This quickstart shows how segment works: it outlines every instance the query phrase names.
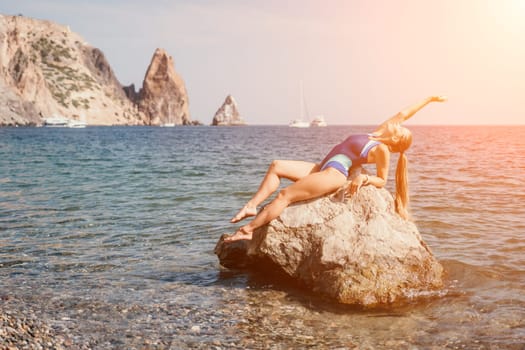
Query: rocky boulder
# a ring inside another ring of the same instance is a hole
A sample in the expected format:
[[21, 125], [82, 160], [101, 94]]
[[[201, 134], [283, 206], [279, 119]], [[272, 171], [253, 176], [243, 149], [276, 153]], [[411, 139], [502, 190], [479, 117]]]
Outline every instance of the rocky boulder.
[[223, 242], [225, 235], [218, 241], [215, 251], [222, 265], [229, 268], [250, 267], [256, 269], [263, 266], [278, 270], [312, 290], [342, 303], [369, 306], [392, 303], [423, 295], [442, 286], [443, 269], [421, 237], [415, 225], [402, 219], [395, 213], [393, 199], [388, 191], [370, 186], [365, 186], [355, 195], [345, 200], [337, 199], [340, 194], [293, 205], [285, 209], [281, 216], [255, 231], [252, 241]]
[[232, 96], [228, 95], [225, 100], [221, 107], [216, 112], [212, 122], [212, 126], [234, 126], [247, 125], [243, 119], [240, 115], [236, 102]]
[[[172, 123], [178, 125], [186, 125], [191, 124], [188, 97], [184, 82], [175, 70], [173, 58], [167, 54], [165, 50], [161, 49], [157, 49], [154, 54], [145, 76], [142, 88], [139, 92], [137, 102], [139, 110], [145, 114], [149, 119], [151, 125], [160, 125], [168, 123]], [[125, 89], [128, 96], [133, 96], [130, 86]]]

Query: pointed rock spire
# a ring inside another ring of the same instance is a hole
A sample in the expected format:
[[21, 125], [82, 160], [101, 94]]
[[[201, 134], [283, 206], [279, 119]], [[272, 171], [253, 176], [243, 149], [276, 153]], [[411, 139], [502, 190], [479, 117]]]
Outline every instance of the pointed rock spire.
[[234, 99], [231, 95], [228, 95], [225, 100], [221, 107], [216, 112], [211, 125], [218, 126], [233, 126], [246, 125], [246, 123], [240, 115], [237, 105]]
[[142, 88], [139, 93], [138, 100], [138, 104], [139, 110], [145, 113], [149, 118], [151, 125], [159, 125], [165, 123], [173, 123], [177, 125], [182, 125], [191, 124], [191, 120], [189, 114], [189, 108], [188, 97], [184, 83], [182, 79], [175, 70], [173, 58], [167, 54], [165, 50], [158, 48], [154, 54], [145, 76]]

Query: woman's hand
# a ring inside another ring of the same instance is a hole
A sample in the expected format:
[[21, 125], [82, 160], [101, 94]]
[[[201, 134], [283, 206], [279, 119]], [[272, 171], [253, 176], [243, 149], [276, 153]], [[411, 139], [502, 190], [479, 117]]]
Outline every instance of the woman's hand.
[[350, 184], [350, 194], [352, 195], [356, 193], [363, 185], [365, 185], [368, 180], [368, 176], [363, 174], [360, 174], [353, 179]]
[[438, 96], [432, 96], [431, 99], [432, 102], [443, 102], [447, 101], [448, 98], [446, 96], [442, 95]]

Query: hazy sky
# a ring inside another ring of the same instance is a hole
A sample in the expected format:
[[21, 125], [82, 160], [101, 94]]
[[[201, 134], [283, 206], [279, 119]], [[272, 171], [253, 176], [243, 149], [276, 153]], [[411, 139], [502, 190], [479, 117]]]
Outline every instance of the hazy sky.
[[208, 124], [228, 93], [233, 95], [245, 120], [250, 124], [285, 124], [300, 115], [300, 88], [302, 84], [309, 115], [323, 114], [329, 124], [377, 124], [402, 108], [430, 94], [447, 94], [450, 102], [430, 106], [412, 119], [412, 124], [525, 124], [525, 0], [271, 0], [267, 1], [147, 0], [0, 0], [0, 12], [51, 20], [67, 26], [103, 51], [121, 83], [140, 86], [154, 50], [163, 47], [174, 59], [176, 71], [184, 78], [189, 96], [191, 118]]

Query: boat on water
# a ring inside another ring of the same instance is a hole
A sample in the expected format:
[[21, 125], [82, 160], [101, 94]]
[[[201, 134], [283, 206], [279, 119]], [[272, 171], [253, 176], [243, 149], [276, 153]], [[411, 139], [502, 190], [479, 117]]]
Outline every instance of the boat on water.
[[176, 124], [175, 123], [173, 120], [171, 112], [171, 105], [168, 105], [168, 117], [166, 122], [160, 124], [159, 126], [162, 127], [175, 127]]
[[301, 117], [300, 119], [296, 119], [290, 122], [289, 126], [298, 128], [319, 127], [326, 127], [327, 125], [326, 120], [325, 122], [324, 116], [320, 115], [315, 116], [313, 120], [310, 120], [308, 116], [308, 112], [304, 95], [303, 86], [301, 82], [300, 89], [300, 97]]
[[159, 126], [162, 127], [175, 127], [175, 123], [171, 122], [168, 121], [168, 122], [160, 124]]
[[87, 123], [83, 121], [77, 120], [69, 120], [68, 122], [68, 126], [66, 127], [73, 128], [85, 128], [87, 125]]
[[307, 109], [305, 100], [304, 96], [303, 85], [301, 81], [300, 88], [300, 117], [301, 118], [292, 120], [288, 125], [290, 126], [288, 127], [301, 128], [306, 128], [310, 127], [310, 123], [305, 117], [306, 114], [307, 116]]
[[44, 119], [43, 127], [53, 127], [74, 128], [85, 128], [87, 125], [87, 123], [83, 121], [79, 120], [69, 119], [64, 117], [58, 116], [48, 118]]
[[55, 117], [52, 117], [44, 119], [44, 121], [43, 126], [48, 127], [68, 127], [69, 119], [64, 117], [57, 116], [53, 116]]
[[302, 128], [306, 128], [310, 127], [310, 123], [307, 121], [306, 121], [299, 119], [295, 119], [289, 123], [289, 127]]
[[320, 115], [319, 115], [315, 117], [313, 117], [315, 118], [311, 121], [310, 126], [315, 127], [326, 127], [327, 125], [326, 120], [325, 122], [324, 116]]

